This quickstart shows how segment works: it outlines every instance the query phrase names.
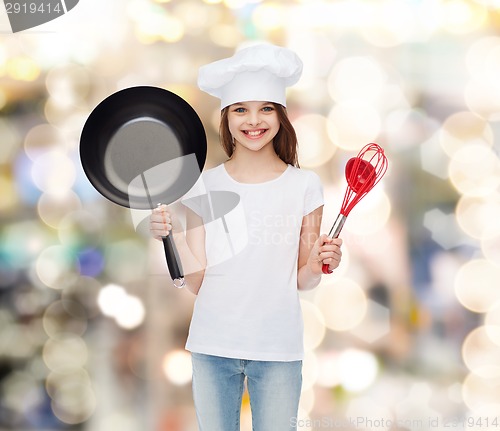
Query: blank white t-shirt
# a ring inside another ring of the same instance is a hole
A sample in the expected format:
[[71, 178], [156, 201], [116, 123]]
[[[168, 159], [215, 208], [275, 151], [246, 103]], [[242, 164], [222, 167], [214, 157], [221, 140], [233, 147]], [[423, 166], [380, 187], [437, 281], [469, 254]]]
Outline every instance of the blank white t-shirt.
[[206, 193], [204, 199], [185, 199], [183, 203], [204, 218], [206, 237], [207, 269], [195, 303], [186, 346], [188, 351], [238, 359], [286, 361], [302, 360], [303, 356], [303, 324], [297, 285], [297, 269], [300, 234], [303, 217], [323, 204], [323, 188], [316, 173], [289, 166], [278, 178], [263, 183], [251, 184], [237, 182], [228, 173], [222, 164], [204, 172], [201, 178]]

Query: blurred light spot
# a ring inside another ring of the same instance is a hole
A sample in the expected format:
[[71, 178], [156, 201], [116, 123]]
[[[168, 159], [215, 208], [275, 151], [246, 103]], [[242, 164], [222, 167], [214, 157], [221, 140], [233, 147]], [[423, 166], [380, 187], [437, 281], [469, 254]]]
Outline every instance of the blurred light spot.
[[[47, 339], [47, 335], [43, 328], [43, 322], [41, 317], [36, 316], [32, 318], [28, 324], [23, 325], [23, 330], [26, 332], [28, 341], [27, 344], [30, 344], [38, 350], [39, 347], [43, 346]], [[42, 312], [44, 304], [47, 300], [47, 295], [41, 294], [43, 295], [37, 295], [38, 301], [38, 309]]]
[[59, 228], [61, 222], [69, 212], [80, 210], [82, 206], [80, 199], [72, 190], [68, 190], [65, 194], [53, 194], [43, 193], [38, 202], [37, 208], [40, 219], [49, 226], [56, 229]]
[[[413, 425], [419, 423], [424, 423], [423, 414], [421, 419], [409, 419], [406, 415], [404, 419], [396, 420], [394, 411], [392, 406], [389, 407], [385, 396], [381, 396], [376, 393], [368, 393], [365, 395], [359, 395], [350, 399], [345, 414], [350, 420], [352, 424], [352, 429], [366, 431], [416, 431], [418, 427]], [[428, 418], [435, 418], [432, 415]], [[409, 417], [416, 418], [413, 415]], [[398, 424], [393, 426], [396, 422]]]
[[471, 372], [478, 375], [483, 378], [500, 378], [500, 345], [494, 343], [489, 336], [487, 328], [484, 325], [475, 329], [468, 334], [462, 346], [462, 353], [463, 359], [466, 365]]
[[69, 248], [77, 249], [85, 246], [90, 247], [96, 247], [101, 243], [103, 231], [103, 222], [98, 213], [93, 213], [89, 211], [81, 210], [72, 212], [68, 211], [63, 219], [61, 219], [58, 225], [58, 236], [61, 243]]
[[6, 213], [14, 208], [18, 203], [18, 199], [16, 186], [12, 178], [6, 173], [0, 172], [0, 191], [1, 189], [0, 198], [0, 212], [5, 212]]
[[33, 391], [37, 389], [38, 383], [33, 376], [23, 371], [14, 370], [2, 379], [2, 405], [11, 411], [21, 413], [25, 407], [28, 396]]
[[324, 319], [319, 309], [312, 303], [306, 300], [301, 300], [301, 305], [304, 324], [304, 347], [306, 351], [315, 349], [320, 345], [324, 338], [326, 331]]
[[432, 239], [444, 249], [448, 250], [459, 245], [465, 241], [458, 225], [454, 214], [447, 214], [436, 208], [424, 213], [423, 226], [431, 232]]
[[402, 400], [396, 405], [396, 414], [403, 429], [410, 429], [413, 431], [422, 427], [422, 418], [437, 418], [439, 423], [440, 414], [430, 406], [431, 397], [435, 394], [435, 389], [428, 383], [424, 381], [410, 382], [410, 388], [406, 390], [406, 394], [402, 394]]
[[[358, 430], [370, 431], [381, 430], [390, 431], [394, 430], [403, 431], [416, 431], [417, 427], [411, 426], [411, 419], [406, 418], [403, 420], [396, 421], [393, 406], [389, 407], [387, 402], [384, 396], [378, 396], [375, 394], [368, 394], [364, 396], [360, 395], [351, 399], [346, 410], [345, 414], [353, 422], [353, 429]], [[396, 429], [392, 424], [397, 423]], [[423, 419], [419, 420], [423, 423]]]
[[184, 350], [173, 350], [166, 354], [162, 362], [162, 366], [164, 374], [170, 382], [176, 385], [181, 386], [190, 382], [192, 378], [192, 367], [190, 354]]
[[455, 294], [462, 305], [473, 312], [482, 313], [486, 312], [490, 309], [491, 305], [500, 300], [500, 291], [499, 287], [500, 273], [500, 268], [486, 260], [480, 259], [476, 259], [465, 263], [458, 271], [455, 278]]
[[[11, 262], [0, 261], [0, 288], [4, 288], [7, 287], [12, 286], [18, 281], [21, 274], [21, 270], [14, 268]], [[2, 255], [2, 251], [0, 246], [0, 255]]]
[[287, 22], [287, 13], [288, 8], [282, 4], [274, 2], [268, 2], [264, 3], [260, 3], [255, 9], [252, 15], [252, 20], [258, 28], [268, 32], [282, 28]]
[[367, 57], [351, 57], [341, 61], [335, 66], [330, 75], [327, 82], [328, 90], [331, 97], [337, 102], [343, 102], [351, 100], [366, 101], [375, 102], [383, 91], [387, 78], [385, 73], [375, 60]]
[[[301, 392], [299, 403], [299, 410], [303, 412], [308, 414], [311, 413], [314, 407], [316, 400], [314, 387]], [[300, 428], [301, 430], [302, 431], [302, 428]]]
[[14, 175], [20, 201], [35, 206], [41, 194], [41, 192], [34, 183], [32, 176], [26, 173], [32, 172], [33, 166], [33, 161], [28, 158], [24, 152], [19, 153], [14, 161]]
[[10, 315], [5, 315], [0, 315], [0, 323], [3, 323], [0, 333], [0, 356], [10, 358], [18, 361], [30, 358], [36, 353], [38, 346], [35, 339], [35, 334], [32, 327], [28, 325], [14, 323]]
[[41, 155], [34, 161], [31, 173], [35, 185], [42, 191], [50, 194], [59, 195], [67, 193], [74, 183], [76, 176], [74, 165], [70, 158], [63, 153], [58, 151], [51, 151]]
[[[243, 35], [238, 28], [233, 25], [225, 24], [214, 24], [209, 30], [209, 36], [212, 42], [218, 45], [223, 47], [232, 48], [238, 45], [243, 39]], [[220, 115], [220, 111], [218, 111], [219, 117]]]
[[65, 108], [69, 108], [83, 101], [88, 94], [90, 89], [90, 80], [89, 71], [84, 67], [74, 64], [69, 64], [52, 68], [47, 75], [46, 80], [46, 87], [51, 98], [60, 106]]
[[[326, 95], [324, 89], [324, 80], [329, 74], [337, 56], [337, 52], [330, 38], [324, 34], [307, 32], [303, 33], [301, 32], [290, 36], [289, 43], [289, 48], [296, 52], [306, 66], [298, 83], [293, 87], [294, 91], [298, 90], [302, 90], [303, 94], [299, 99], [302, 107], [302, 99], [308, 97], [308, 90], [317, 82], [322, 88], [316, 92], [320, 92], [323, 99]], [[311, 99], [319, 100], [319, 94], [315, 97], [311, 97]]]
[[228, 8], [235, 9], [239, 9], [252, 4], [258, 3], [262, 0], [223, 0], [223, 2]]
[[[474, 373], [469, 373], [464, 380], [462, 387], [462, 393], [464, 402], [467, 407], [474, 412], [483, 409], [487, 406], [493, 406], [500, 405], [500, 377], [494, 377], [484, 378]], [[498, 410], [494, 410], [494, 416], [498, 415]]]
[[62, 151], [74, 150], [78, 150], [78, 141], [75, 137], [79, 136], [85, 122], [89, 114], [89, 109], [86, 107], [77, 105], [72, 106], [70, 110], [66, 107], [61, 106], [53, 98], [46, 98], [43, 109], [43, 113], [47, 122], [51, 125], [56, 126], [63, 136], [58, 149]]
[[68, 334], [72, 334], [78, 336], [82, 336], [85, 332], [87, 328], [87, 320], [86, 313], [83, 307], [74, 301], [62, 300], [58, 300], [49, 305], [44, 312], [42, 321], [44, 329], [47, 335], [52, 338], [60, 338]]
[[447, 391], [448, 398], [452, 401], [458, 404], [462, 404], [463, 403], [462, 390], [462, 384], [458, 382], [455, 382], [448, 386]]
[[491, 71], [488, 66], [488, 64], [493, 65], [497, 65], [498, 59], [498, 50], [500, 47], [500, 37], [496, 36], [489, 36], [480, 38], [473, 42], [467, 52], [466, 57], [466, 65], [469, 72], [472, 76], [484, 78], [486, 74], [491, 81], [496, 81], [490, 73]]
[[355, 283], [348, 279], [340, 279], [330, 283], [322, 282], [318, 288], [314, 297], [314, 301], [324, 316], [326, 326], [330, 329], [336, 331], [346, 331], [354, 328], [359, 325], [365, 316], [367, 308], [367, 299], [363, 290]]
[[99, 418], [96, 422], [98, 425], [98, 430], [110, 430], [131, 431], [135, 431], [143, 427], [143, 423], [138, 416], [133, 410], [122, 407], [122, 408], [109, 413]]
[[449, 160], [448, 158], [440, 146], [437, 137], [437, 133], [420, 145], [421, 161], [422, 169], [434, 175], [439, 178], [444, 179], [448, 179], [448, 168]]
[[482, 26], [485, 22], [487, 18], [487, 10], [485, 7], [463, 0], [450, 0], [442, 4], [443, 12], [443, 25], [449, 32], [461, 34], [473, 32]]
[[439, 134], [439, 139], [441, 146], [448, 156], [451, 157], [459, 150], [469, 145], [483, 145], [491, 147], [493, 144], [493, 132], [491, 126], [485, 120], [470, 112], [469, 111], [456, 113], [450, 116], [444, 121]]
[[212, 24], [210, 17], [209, 9], [205, 7], [197, 1], [185, 1], [180, 4], [176, 5], [173, 14], [175, 16], [182, 22], [186, 29], [186, 31], [192, 34], [197, 35], [207, 28]]
[[17, 57], [7, 60], [7, 72], [10, 77], [16, 80], [23, 81], [35, 81], [39, 76], [41, 72], [39, 65], [32, 59], [27, 57]]
[[[489, 261], [500, 267], [500, 225], [493, 223], [489, 223], [486, 227], [481, 238], [481, 249], [485, 258]], [[500, 205], [496, 207], [500, 218]]]
[[327, 131], [328, 127], [326, 118], [322, 116], [314, 114], [310, 114], [299, 117], [292, 122], [296, 132], [299, 144], [299, 157], [302, 166], [310, 168], [319, 166], [325, 163], [334, 155], [336, 148], [332, 143], [328, 137]]
[[367, 143], [375, 141], [381, 130], [381, 120], [379, 115], [375, 108], [365, 102], [357, 101], [346, 101], [338, 104], [333, 107], [328, 116], [328, 135], [333, 142], [339, 147], [346, 150], [357, 151]]
[[144, 306], [142, 302], [139, 298], [134, 296], [128, 295], [125, 299], [121, 304], [118, 314], [114, 316], [116, 321], [118, 325], [125, 329], [134, 329], [140, 326], [144, 321], [145, 315], [145, 311]]
[[401, 2], [397, 0], [386, 0], [370, 6], [370, 18], [366, 25], [360, 28], [360, 32], [368, 42], [376, 46], [385, 47], [395, 46], [412, 40], [412, 36], [421, 35], [425, 35], [429, 32], [436, 26], [435, 22], [436, 12], [430, 13], [423, 19], [419, 19], [418, 8], [413, 3]]
[[318, 379], [319, 371], [319, 367], [318, 358], [315, 351], [309, 351], [305, 353], [303, 362], [302, 377], [303, 378], [302, 385], [302, 391], [308, 390], [312, 388]]
[[133, 329], [139, 326], [143, 323], [145, 315], [145, 310], [142, 301], [138, 298], [127, 293], [124, 288], [113, 284], [109, 284], [100, 290], [97, 300], [99, 307], [104, 315], [114, 318], [117, 324], [124, 329]]
[[288, 19], [288, 28], [296, 32], [299, 30], [310, 31], [312, 29], [326, 32], [332, 28], [338, 31], [342, 31], [359, 28], [367, 25], [370, 21], [370, 14], [372, 9], [368, 3], [360, 1], [339, 1], [334, 2], [318, 1], [313, 2], [309, 1], [300, 1], [300, 6], [290, 8], [291, 13]]
[[339, 379], [340, 383], [347, 391], [354, 392], [359, 392], [364, 390], [371, 386], [374, 382], [378, 373], [378, 363], [376, 358], [371, 352], [355, 349], [347, 349], [339, 354], [337, 364], [339, 371]]
[[500, 302], [496, 302], [498, 303], [493, 304], [488, 311], [485, 316], [484, 321], [484, 327], [488, 336], [493, 343], [500, 347]]
[[57, 148], [62, 146], [63, 137], [61, 134], [60, 130], [49, 124], [40, 124], [30, 129], [26, 135], [24, 142], [24, 149], [27, 156], [34, 161], [43, 153]]
[[150, 7], [143, 8], [138, 14], [132, 17], [136, 22], [136, 34], [139, 41], [146, 44], [150, 44], [159, 41], [163, 41], [169, 43], [177, 42], [183, 38], [185, 31], [183, 22], [175, 16], [168, 13], [160, 5], [150, 5]]
[[464, 95], [467, 107], [473, 112], [489, 121], [496, 121], [500, 120], [500, 84], [497, 82], [493, 84], [480, 78], [474, 78], [466, 84]]
[[465, 233], [473, 238], [486, 240], [491, 237], [495, 237], [495, 233], [494, 229], [497, 225], [500, 215], [500, 195], [496, 194], [492, 194], [484, 197], [462, 196], [458, 201], [455, 212], [458, 224]]
[[[46, 305], [45, 302], [46, 302], [45, 293], [38, 290], [32, 289], [33, 290], [23, 291], [18, 293], [15, 298], [15, 308], [20, 315], [25, 316], [31, 316], [40, 315], [40, 313]], [[33, 318], [32, 323], [36, 324], [37, 320]]]
[[390, 312], [388, 308], [379, 304], [376, 302], [371, 300], [367, 300], [367, 310], [366, 315], [362, 322], [355, 328], [351, 332], [359, 338], [369, 343], [373, 343], [386, 335], [390, 332]]
[[332, 387], [336, 386], [340, 384], [340, 377], [339, 373], [338, 362], [339, 354], [333, 350], [329, 352], [320, 352], [318, 360], [319, 369], [318, 378], [317, 384], [324, 387]]
[[348, 221], [346, 223], [345, 229], [357, 235], [371, 235], [381, 230], [386, 225], [391, 213], [391, 204], [389, 198], [383, 189], [379, 188], [366, 195], [349, 215]]
[[62, 289], [75, 281], [78, 276], [75, 270], [74, 263], [74, 259], [68, 248], [60, 245], [55, 245], [44, 249], [39, 255], [34, 264], [38, 278], [45, 285], [54, 289]]
[[113, 317], [120, 312], [119, 311], [120, 303], [127, 297], [127, 293], [123, 287], [116, 285], [112, 284], [108, 284], [101, 289], [97, 299], [99, 307], [104, 315], [109, 317]]
[[[419, 147], [424, 142], [429, 141], [431, 145], [434, 144], [433, 139], [434, 132], [439, 129], [440, 125], [437, 121], [431, 118], [423, 111], [418, 109], [402, 108], [389, 113], [386, 119], [384, 134], [392, 150], [396, 152], [413, 147]], [[426, 152], [422, 151], [422, 157], [428, 157], [429, 150]], [[436, 164], [426, 160], [425, 164], [432, 166]], [[431, 170], [433, 174], [436, 174], [435, 170]]]
[[50, 398], [55, 398], [60, 390], [62, 388], [66, 385], [68, 386], [83, 387], [85, 386], [91, 388], [91, 381], [90, 377], [88, 373], [85, 369], [81, 368], [77, 368], [68, 372], [59, 372], [51, 371], [47, 376], [45, 380], [45, 389]]
[[110, 278], [121, 283], [125, 283], [132, 280], [137, 280], [142, 278], [146, 272], [148, 255], [145, 248], [145, 244], [137, 240], [124, 240], [105, 245], [105, 259], [106, 263], [105, 272]]
[[98, 276], [102, 271], [104, 267], [104, 258], [100, 250], [91, 248], [86, 248], [77, 253], [77, 262], [79, 266], [80, 274], [85, 276], [94, 277]]
[[66, 336], [56, 339], [54, 338], [48, 339], [44, 346], [42, 355], [45, 363], [50, 370], [61, 373], [72, 372], [81, 368], [86, 365], [88, 357], [88, 350], [84, 340], [77, 336], [66, 335]]
[[0, 135], [2, 138], [2, 145], [0, 145], [0, 164], [8, 164], [13, 160], [20, 143], [20, 137], [18, 132], [11, 122], [5, 120], [0, 117]]
[[91, 387], [84, 383], [65, 381], [57, 390], [53, 396], [51, 406], [55, 416], [64, 423], [74, 425], [82, 423], [86, 421], [91, 417], [95, 410], [97, 405], [97, 401], [94, 393]]
[[483, 37], [472, 44], [467, 53], [466, 60], [467, 67], [472, 76], [471, 81], [467, 84], [465, 92], [465, 99], [468, 107], [472, 111], [486, 119], [492, 121], [500, 119], [500, 104], [499, 100], [500, 88], [497, 77], [500, 72], [500, 37]]
[[485, 196], [495, 191], [500, 184], [500, 162], [493, 150], [482, 145], [468, 145], [455, 152], [450, 163], [449, 170], [450, 179], [455, 188], [462, 194], [477, 196]]
[[4, 76], [6, 72], [6, 69], [5, 64], [8, 57], [8, 55], [6, 51], [6, 46], [2, 45], [0, 48], [0, 76]]
[[0, 232], [0, 249], [2, 252], [2, 259], [5, 259], [5, 262], [10, 264], [15, 268], [27, 268], [48, 244], [52, 243], [52, 239], [50, 235], [38, 222], [32, 221], [22, 221], [22, 222], [7, 224]]
[[498, 427], [499, 418], [498, 417], [498, 412], [500, 412], [500, 399], [496, 398], [493, 402], [476, 406], [472, 411], [470, 411], [466, 419], [467, 427], [481, 427], [487, 430], [493, 430]]
[[101, 315], [97, 302], [98, 296], [102, 285], [97, 279], [89, 277], [81, 276], [71, 285], [66, 287], [61, 293], [61, 299], [65, 301], [75, 301], [83, 306], [86, 314], [89, 319], [97, 317]]

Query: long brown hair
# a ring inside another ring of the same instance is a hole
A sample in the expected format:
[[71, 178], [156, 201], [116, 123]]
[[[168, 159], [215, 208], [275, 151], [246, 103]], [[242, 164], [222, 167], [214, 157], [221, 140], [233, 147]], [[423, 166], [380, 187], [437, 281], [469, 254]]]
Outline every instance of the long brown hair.
[[[288, 117], [286, 109], [280, 104], [272, 103], [277, 113], [280, 124], [279, 130], [273, 140], [273, 146], [276, 153], [283, 162], [299, 168], [298, 155], [298, 143], [296, 133]], [[221, 119], [219, 133], [221, 144], [228, 157], [231, 157], [234, 151], [234, 146], [232, 136], [229, 130], [228, 117], [229, 107], [225, 107], [221, 112]]]

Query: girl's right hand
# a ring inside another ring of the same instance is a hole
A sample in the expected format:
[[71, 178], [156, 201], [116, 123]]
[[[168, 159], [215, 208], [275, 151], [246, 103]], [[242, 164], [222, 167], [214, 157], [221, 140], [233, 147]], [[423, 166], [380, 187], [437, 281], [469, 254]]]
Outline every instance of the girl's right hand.
[[158, 240], [162, 240], [162, 237], [167, 237], [172, 229], [172, 217], [167, 205], [160, 205], [152, 211], [150, 218], [150, 231], [153, 237]]

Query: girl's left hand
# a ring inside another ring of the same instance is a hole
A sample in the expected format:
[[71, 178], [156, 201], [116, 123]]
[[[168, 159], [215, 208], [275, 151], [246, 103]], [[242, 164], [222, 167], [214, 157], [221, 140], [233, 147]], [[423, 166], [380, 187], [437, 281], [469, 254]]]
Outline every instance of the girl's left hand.
[[327, 234], [322, 234], [316, 241], [311, 250], [307, 264], [312, 272], [319, 275], [322, 274], [322, 268], [323, 264], [328, 264], [330, 269], [332, 271], [338, 267], [341, 261], [342, 253], [340, 248], [342, 244], [342, 239], [338, 238], [330, 238]]

